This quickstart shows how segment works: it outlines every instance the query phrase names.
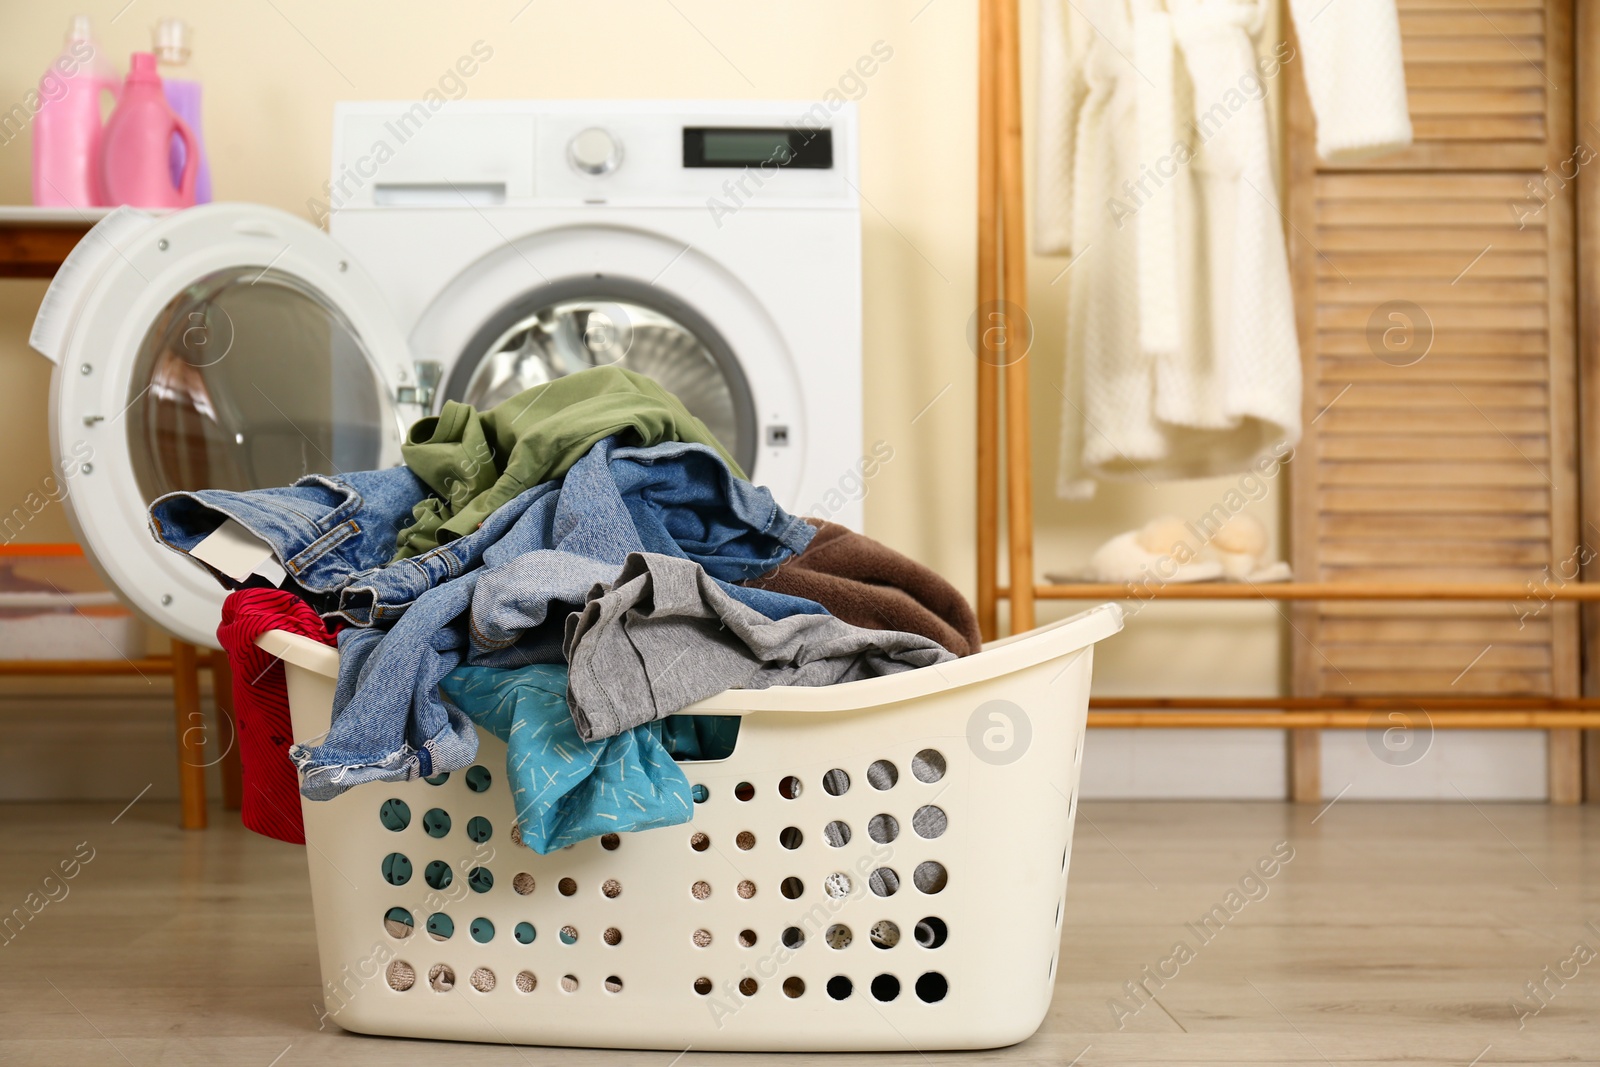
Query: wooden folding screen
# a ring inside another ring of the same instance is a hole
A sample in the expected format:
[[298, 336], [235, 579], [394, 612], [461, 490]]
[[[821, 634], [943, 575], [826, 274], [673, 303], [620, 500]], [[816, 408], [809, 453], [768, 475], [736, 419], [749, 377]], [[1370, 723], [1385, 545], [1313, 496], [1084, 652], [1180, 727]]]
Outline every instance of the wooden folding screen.
[[[1573, 0], [1398, 0], [1415, 145], [1405, 153], [1347, 167], [1316, 160], [1312, 117], [1300, 77], [1287, 79], [1286, 186], [1290, 249], [1306, 383], [1305, 434], [1293, 464], [1290, 539], [1297, 578], [1304, 581], [1528, 582], [1526, 598], [1501, 604], [1322, 602], [1297, 605], [1291, 634], [1293, 686], [1296, 695], [1418, 694], [1423, 711], [1429, 695], [1578, 695], [1581, 640], [1575, 605], [1546, 602], [1546, 585], [1571, 582], [1587, 552], [1600, 551], [1600, 533], [1580, 537], [1576, 436], [1574, 174], [1590, 161], [1573, 137]], [[1550, 799], [1574, 801], [1581, 789], [1577, 731], [1551, 731]], [[1295, 732], [1292, 790], [1298, 800], [1318, 795], [1316, 734]]]

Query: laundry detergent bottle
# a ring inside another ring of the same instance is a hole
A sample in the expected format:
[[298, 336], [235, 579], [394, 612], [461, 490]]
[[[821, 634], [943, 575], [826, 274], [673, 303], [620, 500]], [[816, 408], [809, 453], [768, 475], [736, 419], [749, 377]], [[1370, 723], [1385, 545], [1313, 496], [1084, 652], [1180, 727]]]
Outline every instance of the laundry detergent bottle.
[[60, 207], [89, 207], [99, 203], [97, 155], [102, 134], [101, 94], [118, 92], [116, 72], [94, 40], [88, 16], [73, 16], [62, 53], [55, 59], [40, 80], [38, 112], [34, 119], [32, 188], [34, 205]]
[[[203, 204], [212, 201], [211, 174], [206, 150], [201, 115], [201, 84], [196, 80], [174, 76], [190, 62], [192, 30], [179, 18], [165, 18], [152, 29], [153, 50], [160, 68], [165, 96], [173, 110], [189, 127], [199, 147], [199, 166], [196, 183], [195, 203]], [[173, 183], [180, 183], [187, 154], [183, 141], [175, 137], [171, 144], [170, 167]]]
[[[130, 68], [116, 107], [107, 122], [101, 141], [100, 162], [101, 181], [105, 206], [128, 205], [153, 208], [180, 208], [194, 205], [200, 157], [198, 143], [188, 125], [168, 105], [153, 53], [137, 52], [131, 55]], [[174, 133], [184, 141], [186, 156], [182, 173], [176, 183], [170, 171], [170, 149]]]

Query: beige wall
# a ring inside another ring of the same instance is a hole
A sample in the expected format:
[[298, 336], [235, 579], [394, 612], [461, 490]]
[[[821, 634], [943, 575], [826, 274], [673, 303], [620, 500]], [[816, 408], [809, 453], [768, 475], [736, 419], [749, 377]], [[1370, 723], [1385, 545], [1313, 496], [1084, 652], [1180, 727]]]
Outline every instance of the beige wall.
[[[495, 50], [466, 90], [471, 97], [612, 97], [805, 98], [842, 88], [859, 99], [862, 143], [867, 440], [889, 440], [897, 451], [869, 488], [868, 532], [939, 569], [970, 593], [973, 585], [973, 360], [965, 339], [974, 288], [975, 0], [815, 0], [753, 3], [722, 0], [663, 0], [464, 3], [235, 2], [98, 0], [95, 4], [7, 3], [0, 10], [0, 105], [19, 101], [55, 53], [70, 14], [87, 6], [106, 50], [125, 66], [127, 52], [148, 46], [148, 27], [161, 15], [180, 15], [196, 28], [195, 72], [205, 85], [207, 135], [218, 195], [303, 212], [328, 172], [333, 101], [419, 97], [478, 39]], [[1272, 693], [1280, 680], [1280, 621], [1272, 605], [1173, 605], [1149, 609], [1101, 652], [1096, 679], [1103, 692]], [[1091, 504], [1066, 504], [1052, 499], [1064, 293], [1050, 284], [1065, 262], [1035, 259], [1031, 297], [1038, 325], [1034, 371], [1040, 570], [1071, 568], [1107, 537], [1163, 512], [1196, 517], [1218, 499], [1229, 482], [1110, 486]], [[1088, 775], [1090, 792], [1282, 795], [1281, 735], [1096, 734]], [[24, 342], [42, 284], [0, 281], [0, 424], [6, 427], [0, 503], [16, 500], [50, 468], [45, 437], [48, 367]], [[29, 198], [29, 138], [0, 146], [0, 202], [23, 203]], [[852, 84], [849, 71], [881, 39], [894, 56], [863, 84]], [[29, 527], [28, 540], [62, 539], [71, 535], [58, 508]], [[1255, 510], [1276, 529], [1281, 486]], [[1024, 22], [1031, 26], [1035, 5], [1023, 0]], [[1064, 608], [1046, 604], [1043, 618], [1057, 617]]]

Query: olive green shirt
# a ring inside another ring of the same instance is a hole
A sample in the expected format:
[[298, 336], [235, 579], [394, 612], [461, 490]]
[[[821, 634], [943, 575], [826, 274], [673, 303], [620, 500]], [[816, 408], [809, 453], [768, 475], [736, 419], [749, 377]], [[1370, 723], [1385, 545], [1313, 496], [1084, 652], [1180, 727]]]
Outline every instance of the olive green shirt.
[[413, 523], [398, 534], [396, 560], [416, 555], [472, 532], [498, 508], [531, 487], [561, 476], [600, 440], [617, 434], [629, 445], [647, 446], [669, 441], [699, 443], [715, 449], [738, 477], [745, 477], [737, 464], [701, 421], [689, 413], [679, 400], [650, 378], [614, 366], [585, 370], [521, 392], [481, 414], [469, 405], [447, 400], [440, 414], [414, 423], [401, 450], [407, 466], [437, 494], [416, 505]]

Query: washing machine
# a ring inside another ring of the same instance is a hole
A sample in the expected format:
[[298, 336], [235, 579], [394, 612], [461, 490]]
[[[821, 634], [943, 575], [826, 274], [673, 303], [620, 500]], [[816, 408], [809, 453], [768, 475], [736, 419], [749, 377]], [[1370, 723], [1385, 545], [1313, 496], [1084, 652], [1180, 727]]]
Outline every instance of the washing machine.
[[306, 201], [306, 217], [259, 205], [215, 204], [163, 215], [120, 208], [80, 242], [46, 292], [30, 344], [54, 363], [50, 432], [71, 518], [86, 553], [130, 606], [178, 638], [213, 647], [224, 592], [202, 569], [152, 540], [145, 527], [148, 502], [170, 491], [285, 486], [306, 473], [341, 473], [396, 465], [406, 427], [450, 398], [486, 408], [524, 389], [591, 366], [618, 365], [656, 378], [709, 426], [750, 475], [790, 510], [860, 527], [860, 495], [844, 492], [862, 465], [860, 255], [856, 117], [852, 106], [810, 102], [432, 102], [339, 104], [329, 182]]

